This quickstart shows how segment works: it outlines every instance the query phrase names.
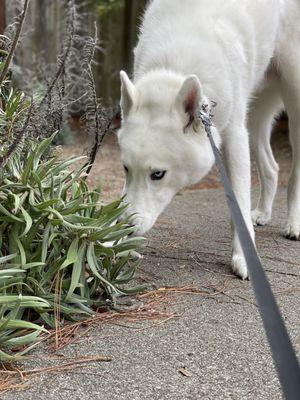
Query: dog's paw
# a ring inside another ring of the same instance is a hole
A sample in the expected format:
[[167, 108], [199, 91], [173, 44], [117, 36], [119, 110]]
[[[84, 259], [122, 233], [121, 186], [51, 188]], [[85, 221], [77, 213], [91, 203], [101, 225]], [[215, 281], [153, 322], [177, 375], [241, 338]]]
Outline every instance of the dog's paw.
[[288, 222], [284, 230], [284, 236], [289, 239], [294, 240], [300, 240], [300, 222]]
[[262, 211], [258, 209], [256, 209], [251, 212], [251, 216], [252, 220], [254, 226], [263, 226], [267, 224], [270, 220], [271, 218], [271, 214], [267, 212]]
[[245, 260], [244, 257], [237, 255], [233, 255], [232, 262], [232, 269], [235, 275], [239, 276], [242, 280], [244, 280], [249, 279], [249, 275], [247, 265]]

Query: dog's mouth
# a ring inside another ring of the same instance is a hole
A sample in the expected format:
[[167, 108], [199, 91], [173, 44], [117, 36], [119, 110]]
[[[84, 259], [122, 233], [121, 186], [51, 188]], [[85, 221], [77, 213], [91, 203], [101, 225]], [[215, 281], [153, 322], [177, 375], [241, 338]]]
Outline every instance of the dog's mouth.
[[[151, 229], [154, 224], [155, 220], [152, 219], [147, 216], [142, 217], [140, 214], [135, 213], [134, 215], [135, 215], [131, 220], [127, 221], [126, 226], [127, 229], [132, 229], [132, 231], [126, 235], [129, 237], [142, 237]], [[122, 218], [118, 219], [117, 223], [121, 223], [122, 222]]]

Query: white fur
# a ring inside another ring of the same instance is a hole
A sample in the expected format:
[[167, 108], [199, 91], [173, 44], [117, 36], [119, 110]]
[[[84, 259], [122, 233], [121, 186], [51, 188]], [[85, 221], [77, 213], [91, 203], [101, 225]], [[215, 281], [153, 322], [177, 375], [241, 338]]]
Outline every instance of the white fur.
[[[273, 116], [285, 105], [290, 118], [291, 141], [294, 153], [293, 166], [289, 188], [288, 204], [289, 216], [285, 235], [299, 239], [300, 230], [300, 6], [297, 0], [153, 0], [146, 11], [135, 55], [134, 78], [132, 83], [125, 73], [121, 73], [122, 85], [121, 103], [123, 119], [119, 137], [123, 161], [129, 170], [126, 181], [125, 189], [131, 212], [137, 213], [135, 221], [141, 234], [151, 228], [157, 218], [178, 190], [200, 180], [213, 166], [213, 155], [203, 128], [195, 116], [199, 107], [210, 100], [216, 101], [213, 134], [218, 144], [222, 145], [223, 154], [231, 181], [253, 239], [254, 232], [251, 220], [250, 181], [249, 131], [261, 181], [261, 194], [257, 209], [251, 214], [255, 224], [263, 224], [270, 220], [273, 200], [276, 192], [278, 166], [273, 157], [270, 145], [270, 134]], [[244, 279], [248, 277], [248, 272], [238, 239], [234, 233], [233, 246], [233, 271]], [[151, 181], [150, 173], [158, 170], [167, 170], [165, 177], [159, 181]]]

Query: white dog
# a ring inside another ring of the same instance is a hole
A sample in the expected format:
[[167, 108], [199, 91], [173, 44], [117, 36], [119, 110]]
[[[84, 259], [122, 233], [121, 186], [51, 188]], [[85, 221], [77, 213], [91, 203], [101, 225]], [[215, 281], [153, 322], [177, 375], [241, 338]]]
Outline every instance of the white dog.
[[[208, 139], [198, 118], [199, 109], [203, 103], [218, 102], [214, 112], [214, 139], [221, 148], [235, 193], [251, 234], [255, 238], [251, 219], [249, 133], [259, 171], [261, 183], [261, 193], [257, 208], [252, 214], [253, 223], [262, 225], [269, 221], [276, 189], [278, 168], [273, 156], [270, 145], [271, 126], [274, 116], [285, 106], [289, 116], [291, 141], [293, 148], [293, 164], [288, 193], [288, 219], [285, 236], [298, 239], [300, 234], [300, 2], [295, 0], [153, 0], [146, 11], [135, 53], [134, 78], [133, 82], [121, 71], [122, 91], [121, 95], [122, 125], [118, 135], [126, 175], [125, 193], [130, 206], [129, 213], [136, 212], [135, 222], [141, 235], [151, 228], [159, 215], [179, 190], [200, 180], [213, 167], [214, 159]], [[244, 280], [248, 277], [247, 268], [239, 242], [235, 233], [233, 241], [233, 271]]]

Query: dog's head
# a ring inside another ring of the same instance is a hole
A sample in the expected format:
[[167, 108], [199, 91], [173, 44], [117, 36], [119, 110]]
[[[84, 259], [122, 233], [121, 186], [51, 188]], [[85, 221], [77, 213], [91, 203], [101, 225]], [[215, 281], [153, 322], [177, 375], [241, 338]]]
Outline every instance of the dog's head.
[[193, 75], [185, 78], [169, 73], [158, 73], [154, 72], [142, 78], [134, 85], [127, 76], [125, 72], [121, 72], [121, 104], [122, 122], [118, 135], [122, 159], [126, 175], [124, 194], [129, 205], [127, 214], [135, 214], [134, 223], [138, 227], [137, 234], [143, 234], [151, 228], [159, 215], [170, 202], [174, 195], [181, 189], [197, 182], [208, 173], [214, 162], [213, 154], [206, 134], [203, 127], [198, 118], [199, 108], [205, 100], [203, 96], [201, 86], [197, 77]]

